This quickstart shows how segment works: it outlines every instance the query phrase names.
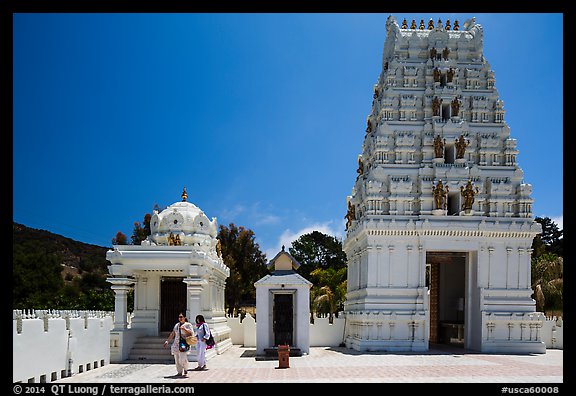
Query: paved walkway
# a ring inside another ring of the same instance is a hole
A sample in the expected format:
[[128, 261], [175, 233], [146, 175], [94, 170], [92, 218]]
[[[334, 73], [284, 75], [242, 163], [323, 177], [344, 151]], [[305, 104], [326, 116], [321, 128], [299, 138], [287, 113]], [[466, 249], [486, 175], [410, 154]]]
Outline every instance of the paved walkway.
[[[307, 383], [346, 382], [358, 383], [381, 382], [422, 383], [563, 383], [563, 351], [550, 349], [544, 354], [524, 355], [484, 354], [464, 351], [460, 348], [443, 347], [423, 353], [404, 352], [400, 353], [363, 353], [340, 347], [312, 347], [309, 355], [289, 358], [289, 368], [278, 369], [278, 360], [262, 360], [255, 357], [255, 349], [235, 345], [227, 351], [208, 360], [206, 371], [189, 371], [186, 378], [175, 376], [175, 364], [124, 363], [108, 365], [56, 381], [58, 383], [284, 383], [303, 382]], [[190, 362], [190, 370], [196, 366], [196, 362]]]

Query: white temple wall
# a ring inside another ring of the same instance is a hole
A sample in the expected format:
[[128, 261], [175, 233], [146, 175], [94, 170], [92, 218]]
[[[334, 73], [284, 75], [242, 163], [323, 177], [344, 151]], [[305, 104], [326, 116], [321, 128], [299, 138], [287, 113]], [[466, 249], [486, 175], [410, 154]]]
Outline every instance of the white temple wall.
[[261, 321], [265, 321], [266, 325], [256, 327], [256, 336], [257, 346], [256, 355], [264, 355], [264, 349], [273, 344], [272, 333], [269, 329], [271, 328], [272, 316], [272, 307], [273, 301], [269, 294], [271, 293], [269, 289], [265, 288], [260, 288], [256, 287], [256, 301], [261, 302], [256, 305], [256, 317]]
[[94, 369], [110, 363], [110, 332], [113, 326], [113, 312], [33, 310], [29, 311], [13, 310], [13, 382], [51, 382], [77, 373]]
[[158, 324], [160, 320], [160, 290], [161, 274], [159, 273], [144, 271], [135, 271], [134, 296], [134, 306], [133, 317], [131, 323], [131, 328], [145, 331], [146, 335], [154, 336], [158, 334]]
[[310, 312], [310, 304], [309, 289], [307, 285], [305, 289], [301, 287], [297, 289], [295, 294], [294, 319], [294, 335], [295, 345], [305, 354], [309, 354], [310, 340], [309, 336], [310, 328], [309, 324]]

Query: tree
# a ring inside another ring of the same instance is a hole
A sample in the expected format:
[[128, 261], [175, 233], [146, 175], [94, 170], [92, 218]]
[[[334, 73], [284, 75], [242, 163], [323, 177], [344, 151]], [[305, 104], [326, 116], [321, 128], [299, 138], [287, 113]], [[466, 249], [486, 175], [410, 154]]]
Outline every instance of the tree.
[[547, 217], [541, 218], [536, 216], [535, 221], [541, 224], [542, 228], [542, 233], [536, 236], [533, 241], [532, 246], [533, 251], [531, 265], [532, 287], [534, 291], [533, 297], [536, 301], [536, 310], [544, 312], [558, 311], [563, 312], [563, 230], [559, 229], [556, 223]]
[[563, 258], [551, 253], [546, 253], [532, 260], [532, 287], [534, 291], [534, 296], [537, 305], [536, 307], [537, 311], [563, 311]]
[[134, 222], [134, 226], [133, 233], [131, 237], [133, 245], [140, 245], [142, 241], [144, 241], [151, 233], [150, 220], [151, 222], [151, 215], [148, 213], [146, 213], [143, 220], [143, 226], [138, 222]]
[[310, 273], [317, 268], [333, 268], [335, 269], [346, 268], [346, 255], [342, 249], [342, 243], [334, 237], [314, 230], [313, 232], [302, 235], [296, 240], [291, 243], [292, 247], [288, 249], [290, 253], [301, 265], [297, 272], [310, 281]]
[[309, 275], [317, 280], [318, 285], [313, 287], [316, 289], [313, 300], [317, 313], [327, 313], [329, 316], [329, 323], [333, 323], [333, 319], [334, 315], [341, 311], [346, 297], [347, 287], [347, 268], [342, 268], [338, 269], [332, 268], [317, 268]]
[[116, 235], [117, 236], [112, 239], [112, 245], [127, 245], [127, 238], [125, 234], [124, 234], [120, 231], [118, 231]]
[[537, 258], [546, 253], [552, 253], [563, 257], [563, 230], [559, 229], [557, 224], [548, 217], [541, 218], [536, 216], [535, 221], [542, 225], [542, 233], [535, 237], [532, 244], [533, 253], [533, 257]]
[[312, 321], [314, 312], [329, 314], [330, 324], [333, 320], [333, 315], [343, 308], [347, 289], [346, 284], [347, 274], [346, 255], [339, 240], [332, 236], [316, 231], [300, 236], [297, 240], [292, 242], [292, 246], [289, 250], [290, 254], [301, 264], [297, 272], [312, 283], [310, 307]]
[[19, 246], [14, 246], [13, 251], [13, 284], [12, 288], [13, 292], [13, 307], [17, 309], [34, 308], [38, 309], [47, 308], [51, 308], [50, 303], [57, 295], [62, 287], [64, 287], [64, 281], [61, 275], [62, 269], [62, 258], [58, 254], [39, 251], [25, 251]]
[[218, 236], [221, 246], [221, 252], [223, 260], [230, 270], [230, 276], [226, 279], [225, 296], [225, 302], [227, 311], [230, 316], [240, 313], [241, 304], [255, 304], [256, 294], [254, 283], [268, 273], [266, 257], [261, 251], [258, 243], [255, 242], [255, 235], [253, 231], [242, 226], [238, 227], [231, 222], [228, 227], [220, 224]]

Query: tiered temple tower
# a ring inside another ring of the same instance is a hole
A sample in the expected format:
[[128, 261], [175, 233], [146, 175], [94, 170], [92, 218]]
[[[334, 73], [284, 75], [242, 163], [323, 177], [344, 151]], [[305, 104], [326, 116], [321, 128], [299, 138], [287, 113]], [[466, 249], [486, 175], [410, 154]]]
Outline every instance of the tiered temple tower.
[[542, 227], [532, 219], [531, 185], [524, 182], [523, 173], [517, 162], [517, 144], [504, 120], [504, 107], [495, 85], [495, 74], [483, 54], [483, 29], [473, 18], [460, 25], [459, 21], [398, 22], [391, 15], [386, 22], [387, 36], [384, 46], [382, 71], [375, 86], [371, 112], [368, 117], [362, 152], [358, 159], [357, 179], [347, 202], [347, 234], [343, 246], [348, 258], [348, 290], [345, 308], [347, 320], [345, 341], [347, 346], [362, 351], [427, 351], [430, 343], [449, 343], [484, 352], [546, 352], [539, 335], [544, 314], [536, 312], [531, 287], [531, 243]]

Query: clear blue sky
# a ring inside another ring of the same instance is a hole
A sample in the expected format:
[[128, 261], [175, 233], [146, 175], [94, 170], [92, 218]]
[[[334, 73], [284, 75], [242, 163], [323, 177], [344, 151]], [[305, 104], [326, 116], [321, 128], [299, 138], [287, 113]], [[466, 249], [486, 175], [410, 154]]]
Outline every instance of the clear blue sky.
[[[14, 14], [13, 67], [13, 219], [17, 222], [91, 244], [109, 247], [118, 230], [130, 237], [134, 221], [141, 221], [156, 203], [163, 208], [179, 200], [184, 185], [191, 201], [224, 226], [230, 223], [252, 229], [261, 248], [271, 259], [283, 245], [314, 229], [343, 238], [347, 195], [351, 194], [372, 100], [372, 89], [381, 71], [387, 14]], [[496, 86], [506, 109], [505, 119], [520, 150], [518, 161], [527, 182], [533, 185], [534, 215], [551, 217], [561, 226], [563, 219], [563, 14], [422, 14], [394, 14], [400, 22], [404, 19], [464, 20], [473, 16], [484, 29], [484, 55], [495, 72]]]

